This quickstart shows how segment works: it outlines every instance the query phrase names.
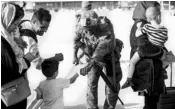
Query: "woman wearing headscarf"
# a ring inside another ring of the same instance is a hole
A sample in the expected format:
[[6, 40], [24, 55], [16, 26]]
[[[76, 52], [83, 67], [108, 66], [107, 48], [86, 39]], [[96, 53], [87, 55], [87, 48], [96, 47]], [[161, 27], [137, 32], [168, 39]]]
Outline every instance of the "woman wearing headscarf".
[[[27, 60], [23, 58], [23, 52], [16, 42], [15, 43], [14, 38], [12, 34], [17, 27], [21, 19], [23, 18], [24, 14], [24, 10], [20, 7], [17, 5], [9, 3], [3, 3], [1, 6], [1, 85], [3, 85], [16, 79], [20, 77], [21, 77], [23, 71], [28, 69], [29, 65], [29, 64], [25, 63], [27, 62]], [[4, 109], [26, 109], [27, 103], [27, 98], [19, 103], [16, 104], [9, 107], [6, 107], [2, 100], [1, 101], [1, 108]]]
[[[133, 77], [133, 79], [131, 80], [134, 84], [135, 85], [131, 87], [134, 91], [138, 91], [146, 89], [146, 92], [143, 91], [142, 93], [145, 97], [145, 104], [143, 109], [157, 109], [157, 102], [158, 104], [160, 94], [165, 92], [165, 85], [163, 76], [161, 72], [163, 71], [162, 68], [162, 64], [160, 60], [156, 59], [141, 59], [138, 63], [135, 68], [136, 68]], [[150, 7], [154, 6], [155, 7], [160, 8], [160, 4], [158, 2], [152, 1], [140, 1], [135, 8], [133, 15], [134, 24], [133, 25], [130, 34], [130, 41], [131, 49], [130, 58], [132, 57], [135, 52], [136, 52], [138, 47], [142, 44], [146, 43], [148, 40], [146, 34], [141, 35], [143, 36], [136, 37], [135, 34], [136, 31], [139, 26], [141, 27], [145, 24], [148, 23], [146, 19], [145, 13], [147, 8]]]

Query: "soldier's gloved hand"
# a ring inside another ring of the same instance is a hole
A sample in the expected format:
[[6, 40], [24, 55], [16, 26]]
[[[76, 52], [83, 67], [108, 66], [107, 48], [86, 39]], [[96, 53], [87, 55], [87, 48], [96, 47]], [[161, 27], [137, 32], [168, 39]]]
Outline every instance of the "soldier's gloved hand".
[[73, 62], [73, 64], [78, 65], [79, 63], [79, 61], [77, 57], [74, 57]]
[[80, 74], [84, 76], [87, 74], [88, 74], [88, 73], [91, 69], [93, 66], [95, 62], [94, 58], [93, 60], [92, 58], [88, 63], [89, 64], [85, 67], [81, 69], [80, 70]]
[[80, 70], [80, 74], [84, 76], [88, 74], [88, 72], [92, 69], [88, 66], [85, 67], [81, 69]]

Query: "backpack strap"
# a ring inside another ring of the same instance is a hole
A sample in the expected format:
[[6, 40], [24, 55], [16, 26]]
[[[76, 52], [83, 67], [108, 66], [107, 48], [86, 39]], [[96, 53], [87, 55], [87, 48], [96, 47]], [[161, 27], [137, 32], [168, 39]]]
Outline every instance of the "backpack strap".
[[36, 35], [32, 30], [26, 29], [22, 29], [21, 28], [20, 33], [21, 38], [23, 36], [27, 36], [33, 38], [37, 43], [38, 41]]
[[23, 36], [27, 36], [33, 38], [37, 43], [38, 41], [36, 35], [32, 30], [28, 29], [22, 29], [22, 25], [21, 27], [22, 23], [23, 23], [27, 21], [31, 21], [29, 20], [22, 20], [19, 25], [20, 36], [22, 37]]

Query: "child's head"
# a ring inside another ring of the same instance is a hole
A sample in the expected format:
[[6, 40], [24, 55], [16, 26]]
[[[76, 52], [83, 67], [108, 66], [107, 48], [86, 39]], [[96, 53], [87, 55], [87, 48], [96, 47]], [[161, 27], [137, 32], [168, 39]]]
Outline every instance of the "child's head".
[[154, 21], [159, 24], [161, 23], [161, 13], [159, 8], [155, 7], [149, 7], [146, 11], [146, 15], [148, 22], [150, 22]]
[[59, 61], [54, 58], [50, 59], [46, 59], [42, 62], [41, 67], [42, 72], [47, 78], [51, 78], [55, 79], [57, 77], [58, 73], [58, 71]]

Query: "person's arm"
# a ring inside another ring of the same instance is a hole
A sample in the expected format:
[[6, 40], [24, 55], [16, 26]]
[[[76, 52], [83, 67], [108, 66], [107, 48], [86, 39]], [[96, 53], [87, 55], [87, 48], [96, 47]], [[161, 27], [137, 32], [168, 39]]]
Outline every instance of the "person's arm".
[[27, 109], [39, 109], [39, 108], [43, 103], [43, 99], [39, 99], [36, 97], [28, 107]]
[[74, 83], [78, 76], [79, 76], [77, 72], [76, 74], [75, 74], [69, 79], [70, 83], [70, 84]]
[[100, 64], [103, 60], [104, 62], [103, 58], [104, 60], [104, 56], [106, 56], [108, 54], [112, 53], [112, 49], [113, 51], [115, 44], [116, 46], [115, 42], [116, 43], [114, 38], [112, 39], [108, 40], [110, 39], [105, 39], [101, 41], [100, 41], [95, 50], [92, 56], [92, 58], [89, 64], [97, 63]]
[[105, 55], [109, 54], [112, 50], [111, 48], [113, 48], [113, 42], [112, 44], [113, 39], [109, 40], [104, 40], [100, 41], [95, 50], [92, 57], [88, 63], [89, 64], [85, 67], [81, 69], [80, 70], [80, 75], [81, 73], [84, 77], [91, 69], [92, 67], [96, 62], [98, 65], [102, 65], [102, 61], [103, 61]]
[[36, 93], [36, 97], [31, 103], [27, 109], [34, 109], [32, 108], [36, 107], [37, 104], [40, 99], [42, 99], [42, 95], [40, 89], [40, 85], [35, 89]]
[[105, 41], [100, 41], [97, 47], [96, 48], [94, 53], [93, 54], [92, 59], [94, 59], [96, 63], [97, 62], [101, 62], [106, 54], [107, 54], [113, 50], [111, 50], [112, 48], [112, 38], [111, 41], [103, 40]]
[[74, 46], [73, 50], [74, 48], [73, 59], [73, 64], [77, 65], [79, 60], [78, 59], [78, 55], [77, 57], [78, 51], [79, 49], [82, 44], [80, 41], [81, 39], [81, 33], [80, 35], [79, 31], [76, 31], [73, 42], [74, 42]]
[[37, 103], [39, 100], [38, 101], [37, 96], [32, 102], [27, 109], [33, 109], [33, 108]]

